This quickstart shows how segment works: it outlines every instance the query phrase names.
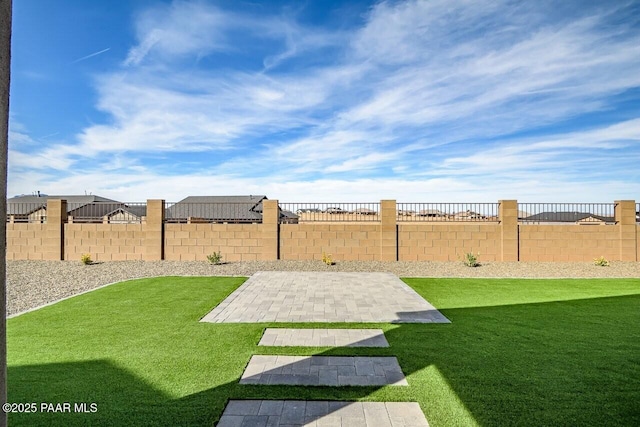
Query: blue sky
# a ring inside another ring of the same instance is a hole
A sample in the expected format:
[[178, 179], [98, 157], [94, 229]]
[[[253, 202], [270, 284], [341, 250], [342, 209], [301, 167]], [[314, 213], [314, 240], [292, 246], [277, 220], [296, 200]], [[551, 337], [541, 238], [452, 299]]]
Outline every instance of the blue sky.
[[173, 202], [189, 195], [262, 194], [285, 201], [376, 201], [387, 198], [405, 202], [469, 202], [514, 199], [524, 202], [607, 202], [620, 199], [640, 199], [640, 2], [636, 1], [396, 1], [151, 1], [22, 0], [14, 2], [8, 194], [96, 194], [130, 202], [160, 197]]

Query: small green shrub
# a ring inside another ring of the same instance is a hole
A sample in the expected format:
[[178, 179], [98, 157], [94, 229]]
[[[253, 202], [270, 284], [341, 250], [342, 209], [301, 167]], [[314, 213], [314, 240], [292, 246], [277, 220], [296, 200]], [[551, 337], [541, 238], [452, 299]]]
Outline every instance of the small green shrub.
[[606, 267], [610, 266], [610, 262], [603, 256], [594, 259], [594, 264], [597, 266]]
[[85, 265], [89, 265], [93, 263], [90, 254], [82, 254], [80, 260], [81, 258], [81, 262]]
[[478, 262], [479, 253], [476, 255], [471, 252], [469, 252], [464, 255], [463, 261], [466, 266], [471, 267], [476, 267], [480, 265], [479, 260]]
[[222, 258], [221, 252], [213, 252], [213, 254], [207, 255], [207, 260], [208, 260], [210, 264], [220, 264], [222, 260], [223, 256]]
[[327, 265], [333, 265], [336, 263], [332, 260], [332, 256], [331, 254], [327, 254], [323, 252], [322, 257], [322, 261]]

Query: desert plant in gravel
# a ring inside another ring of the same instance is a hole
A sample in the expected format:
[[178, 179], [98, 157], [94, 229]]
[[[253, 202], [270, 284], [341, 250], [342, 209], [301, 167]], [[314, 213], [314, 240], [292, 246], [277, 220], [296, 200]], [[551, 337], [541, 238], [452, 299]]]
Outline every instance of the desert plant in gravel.
[[89, 265], [93, 263], [93, 261], [91, 258], [90, 254], [82, 254], [80, 259], [83, 265]]
[[207, 259], [210, 264], [217, 265], [221, 263], [223, 258], [221, 254], [221, 252], [213, 252], [212, 254], [208, 255], [207, 254]]
[[603, 267], [607, 267], [610, 266], [610, 262], [603, 256], [594, 259], [594, 265]]
[[469, 252], [464, 255], [463, 260], [464, 264], [469, 267], [478, 267], [480, 264], [478, 260], [479, 254], [474, 254], [471, 252]]
[[332, 260], [332, 256], [331, 254], [327, 254], [323, 252], [322, 257], [322, 261], [327, 265], [333, 265], [336, 263]]

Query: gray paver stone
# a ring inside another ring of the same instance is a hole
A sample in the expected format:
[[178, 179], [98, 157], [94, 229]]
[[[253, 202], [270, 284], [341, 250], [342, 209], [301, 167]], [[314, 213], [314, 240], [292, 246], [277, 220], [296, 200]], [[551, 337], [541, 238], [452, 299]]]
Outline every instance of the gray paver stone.
[[[218, 425], [220, 427], [257, 426], [279, 427], [294, 426], [340, 427], [344, 426], [355, 427], [359, 426], [374, 427], [428, 427], [428, 423], [418, 404], [413, 402], [348, 402], [326, 401], [265, 401], [229, 401]], [[256, 402], [259, 408], [269, 412], [278, 412], [281, 403], [282, 416], [265, 414], [255, 415]], [[229, 414], [229, 409], [238, 413], [233, 415]]]
[[[401, 385], [408, 385], [395, 357], [359, 357], [337, 356], [283, 356], [253, 355], [240, 380], [240, 384], [264, 384], [339, 386]], [[375, 375], [380, 372], [384, 375]]]
[[278, 416], [282, 413], [284, 402], [283, 400], [264, 400], [261, 404], [258, 413], [260, 415], [274, 415]]
[[227, 405], [225, 410], [225, 414], [232, 415], [257, 415], [261, 404], [261, 400], [231, 400]]
[[305, 414], [306, 417], [319, 417], [327, 415], [329, 410], [329, 406], [327, 401], [307, 401], [306, 405]]
[[304, 401], [285, 401], [283, 406], [283, 410], [281, 416], [281, 423], [285, 423], [294, 424], [303, 420], [305, 416], [306, 402]]
[[269, 417], [267, 416], [255, 415], [251, 415], [249, 416], [245, 416], [241, 426], [244, 427], [267, 427], [267, 425]]

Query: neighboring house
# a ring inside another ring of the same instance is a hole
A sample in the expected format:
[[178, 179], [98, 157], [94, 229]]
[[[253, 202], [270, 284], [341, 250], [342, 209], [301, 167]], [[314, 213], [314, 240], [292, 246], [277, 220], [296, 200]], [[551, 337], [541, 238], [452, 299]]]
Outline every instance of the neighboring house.
[[72, 218], [73, 222], [94, 223], [110, 222], [119, 223], [139, 223], [146, 212], [146, 206], [141, 206], [131, 207], [124, 203], [97, 196], [80, 196], [84, 198], [79, 197], [67, 199], [67, 211], [68, 217]]
[[[262, 223], [263, 208], [261, 203], [268, 198], [262, 195], [250, 195], [248, 196], [190, 196], [170, 206], [165, 213], [166, 220], [170, 222], [211, 223]], [[280, 222], [298, 222], [298, 216], [291, 212], [280, 210]]]
[[348, 213], [348, 212], [339, 207], [328, 207], [325, 211], [326, 213], [331, 214], [341, 214]]
[[109, 223], [117, 224], [121, 224], [140, 223], [143, 217], [146, 217], [146, 204], [144, 205], [125, 205], [121, 206], [114, 210], [106, 214]]
[[280, 213], [280, 222], [282, 223], [297, 224], [299, 221], [299, 216], [292, 212], [287, 210], [282, 210], [281, 208]]
[[481, 214], [470, 210], [466, 210], [466, 211], [459, 212], [454, 214], [454, 218], [458, 220], [487, 220], [486, 216], [485, 216]]
[[379, 213], [375, 211], [367, 208], [357, 208], [351, 213], [362, 215], [376, 215]]
[[301, 208], [296, 211], [297, 214], [312, 213], [321, 213], [322, 211], [321, 209], [317, 208]]
[[540, 222], [556, 224], [565, 224], [569, 223], [580, 224], [610, 224], [615, 222], [614, 217], [603, 216], [582, 212], [544, 212], [537, 214], [531, 215], [521, 220], [525, 222]]
[[435, 209], [424, 209], [426, 210], [421, 210], [418, 212], [418, 216], [424, 217], [437, 218], [445, 218], [448, 216], [439, 210]]
[[110, 213], [120, 209], [127, 209], [127, 205], [121, 202], [94, 195], [42, 195], [24, 195], [11, 198], [7, 200], [7, 218], [16, 222], [46, 222], [46, 217], [47, 201], [51, 199], [59, 199], [67, 201], [67, 216], [73, 217], [74, 221], [83, 222], [103, 222], [104, 217]]
[[46, 201], [44, 204], [40, 203], [10, 203], [11, 199], [8, 199], [7, 204], [7, 222], [17, 222], [40, 223], [46, 222]]

